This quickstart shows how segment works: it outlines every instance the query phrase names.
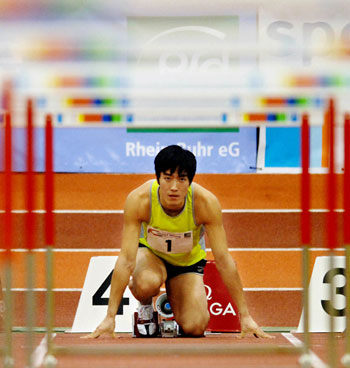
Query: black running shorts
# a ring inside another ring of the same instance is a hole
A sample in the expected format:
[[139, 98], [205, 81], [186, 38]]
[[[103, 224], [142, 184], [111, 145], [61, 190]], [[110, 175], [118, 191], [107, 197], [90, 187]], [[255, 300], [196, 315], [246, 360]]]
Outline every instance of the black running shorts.
[[[202, 275], [204, 274], [204, 269], [206, 265], [207, 261], [203, 259], [192, 265], [188, 266], [175, 266], [169, 263], [160, 257], [159, 257], [163, 262], [166, 268], [167, 274], [167, 280], [171, 280], [170, 279], [182, 274], [189, 273], [196, 273]], [[139, 248], [148, 248], [143, 244], [139, 243]]]

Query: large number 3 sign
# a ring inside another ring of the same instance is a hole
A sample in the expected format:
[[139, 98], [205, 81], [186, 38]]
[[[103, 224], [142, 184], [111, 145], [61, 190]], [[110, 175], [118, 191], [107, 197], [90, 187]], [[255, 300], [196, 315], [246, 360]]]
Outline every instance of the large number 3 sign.
[[[345, 270], [346, 269], [338, 267], [330, 270], [326, 273], [323, 279], [323, 283], [329, 286], [333, 295], [331, 298], [332, 299], [321, 300], [321, 304], [325, 312], [330, 315], [336, 317], [341, 317], [345, 316], [345, 308], [346, 303], [345, 288], [346, 285]], [[338, 301], [339, 298], [342, 298], [341, 303], [345, 304], [343, 308], [338, 308], [333, 305], [332, 300], [333, 296], [333, 301]], [[341, 285], [338, 284], [341, 283]]]
[[[330, 318], [334, 317], [333, 322], [334, 332], [344, 332], [346, 320], [345, 316], [346, 302], [345, 289], [346, 285], [345, 268], [345, 257], [341, 256], [334, 256], [331, 263], [329, 257], [323, 256], [316, 258], [315, 264], [312, 273], [309, 286], [309, 305], [310, 309], [309, 316], [309, 327], [311, 332], [330, 332]], [[299, 323], [298, 332], [303, 332], [303, 312]]]

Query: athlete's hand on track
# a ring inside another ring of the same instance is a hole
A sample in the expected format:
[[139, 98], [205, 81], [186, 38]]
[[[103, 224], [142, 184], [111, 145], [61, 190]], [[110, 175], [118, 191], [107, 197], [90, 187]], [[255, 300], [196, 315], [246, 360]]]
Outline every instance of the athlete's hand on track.
[[90, 334], [83, 336], [82, 338], [88, 339], [97, 338], [103, 335], [109, 335], [113, 337], [114, 338], [116, 337], [114, 332], [115, 328], [115, 321], [114, 317], [106, 316], [102, 322], [100, 324], [95, 330], [95, 331]]
[[275, 336], [270, 335], [264, 332], [253, 319], [250, 315], [247, 316], [243, 317], [242, 316], [240, 321], [241, 325], [241, 333], [239, 337], [242, 338], [246, 335], [248, 334], [252, 334], [257, 338], [275, 338]]

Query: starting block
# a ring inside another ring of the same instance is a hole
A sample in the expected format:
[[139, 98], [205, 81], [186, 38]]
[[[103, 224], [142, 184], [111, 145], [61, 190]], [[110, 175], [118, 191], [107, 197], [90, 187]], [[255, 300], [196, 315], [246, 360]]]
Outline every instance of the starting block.
[[159, 295], [155, 302], [155, 306], [159, 317], [158, 317], [160, 329], [160, 333], [161, 337], [176, 337], [180, 336], [179, 327], [177, 323], [174, 318], [174, 314], [173, 313], [169, 302], [166, 293], [162, 293], [164, 294]]
[[180, 336], [179, 331], [179, 327], [175, 320], [163, 320], [160, 324], [160, 333], [161, 337], [176, 337]]

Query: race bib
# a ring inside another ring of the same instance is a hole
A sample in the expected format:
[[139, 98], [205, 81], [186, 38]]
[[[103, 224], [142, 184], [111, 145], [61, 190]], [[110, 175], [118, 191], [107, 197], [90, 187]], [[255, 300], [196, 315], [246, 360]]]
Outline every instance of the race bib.
[[172, 233], [165, 231], [153, 228], [151, 226], [147, 226], [147, 240], [149, 245], [154, 249], [161, 252], [171, 254], [182, 253], [186, 253], [191, 251], [193, 247], [193, 236], [192, 231], [188, 231], [183, 233]]

